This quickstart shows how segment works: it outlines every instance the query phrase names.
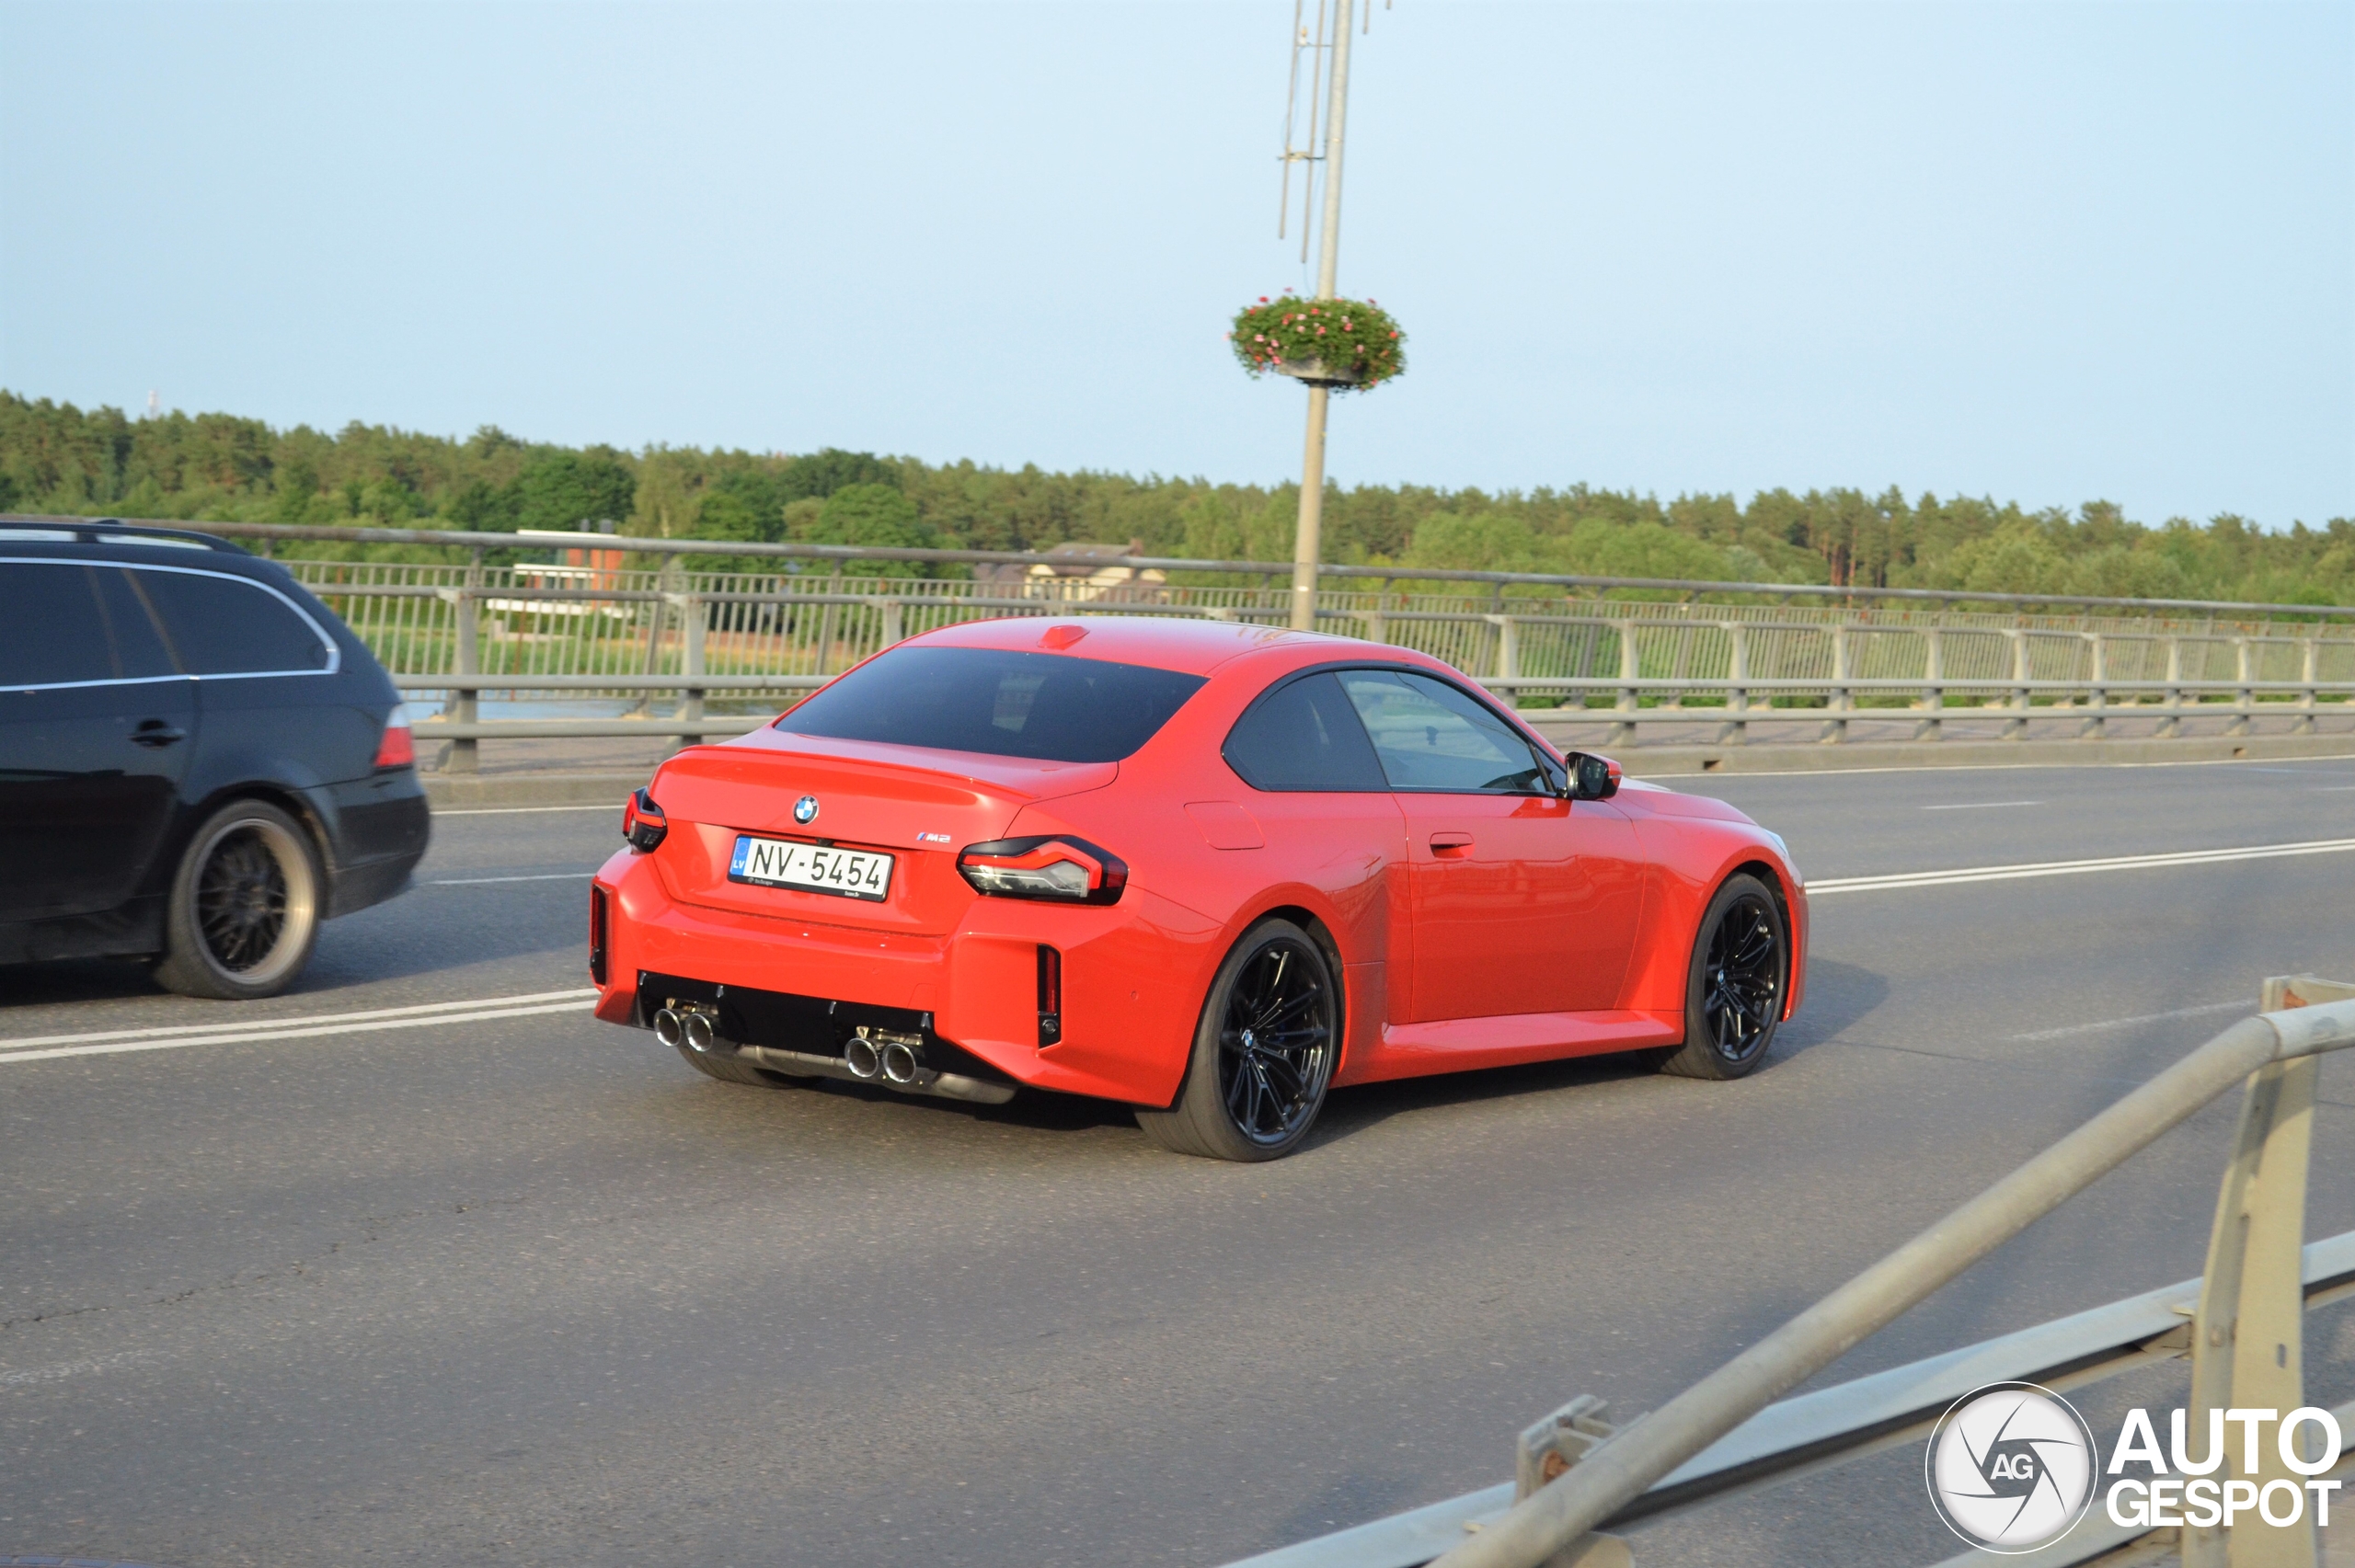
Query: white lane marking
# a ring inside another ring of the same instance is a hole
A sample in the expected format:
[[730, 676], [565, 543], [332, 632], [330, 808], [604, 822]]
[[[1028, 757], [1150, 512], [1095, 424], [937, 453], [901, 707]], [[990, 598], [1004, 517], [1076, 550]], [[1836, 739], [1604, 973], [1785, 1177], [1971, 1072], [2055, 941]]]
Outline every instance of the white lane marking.
[[2105, 1020], [2021, 1034], [2008, 1037], [2011, 1042], [2044, 1041], [2085, 1034], [2234, 1011], [2254, 1013], [2255, 1004], [2244, 1000], [2195, 1006], [2152, 1014]]
[[159, 1358], [155, 1352], [141, 1350], [114, 1353], [90, 1358], [13, 1370], [0, 1370], [0, 1387], [19, 1387], [56, 1381], [75, 1376], [101, 1372], [113, 1367], [135, 1365], [155, 1361]]
[[2036, 807], [2045, 805], [2041, 800], [2022, 800], [2005, 802], [1970, 802], [1924, 806], [1920, 809], [1931, 811], [1964, 809]]
[[2349, 785], [2326, 786], [2316, 786], [2312, 788], [2307, 792], [2314, 793], [2337, 793], [2355, 791], [2355, 784]]
[[2064, 862], [1989, 866], [1809, 882], [1806, 888], [1810, 897], [1834, 893], [1886, 890], [2240, 861], [2355, 851], [2355, 838]]
[[[1941, 773], [1997, 771], [2112, 771], [2216, 766], [2267, 773], [2298, 773], [2309, 770], [2260, 768], [2238, 758], [2211, 758], [2138, 762], [2078, 762], [1960, 763], [1929, 762], [1882, 767], [1804, 768], [1751, 773], [1696, 772], [1629, 774], [1647, 781], [1668, 778], [1707, 778], [1712, 780], [1786, 781], [1814, 784], [1856, 776], [1924, 773], [1933, 769]], [[2303, 760], [2311, 762], [2355, 762], [2355, 753], [2338, 753]], [[1642, 761], [1641, 748], [1624, 753]]]
[[574, 872], [507, 876], [472, 878], [437, 879], [427, 882], [427, 886], [464, 886], [574, 879], [592, 877], [596, 875], [594, 870]]
[[288, 1016], [271, 1019], [247, 1018], [219, 1024], [174, 1025], [0, 1040], [0, 1052], [40, 1047], [86, 1044], [137, 1039], [175, 1038], [201, 1044], [205, 1037], [227, 1034], [257, 1036], [278, 1030], [293, 1030], [314, 1025], [398, 1019], [422, 1024], [440, 1022], [435, 1014], [509, 1009], [546, 1002], [582, 1002], [598, 995], [594, 988], [572, 988], [567, 990], [378, 1009]]
[[618, 813], [621, 808], [618, 804], [608, 804], [545, 806], [522, 807], [452, 808], [434, 809], [431, 814], [435, 818], [462, 816], [595, 811], [607, 811]]
[[457, 1023], [492, 1022], [554, 1013], [585, 1010], [592, 1004], [586, 1000], [517, 1008], [319, 1026], [313, 1028], [131, 1041], [0, 1053], [0, 1068], [30, 1060], [178, 1048], [195, 1046], [297, 1039]]

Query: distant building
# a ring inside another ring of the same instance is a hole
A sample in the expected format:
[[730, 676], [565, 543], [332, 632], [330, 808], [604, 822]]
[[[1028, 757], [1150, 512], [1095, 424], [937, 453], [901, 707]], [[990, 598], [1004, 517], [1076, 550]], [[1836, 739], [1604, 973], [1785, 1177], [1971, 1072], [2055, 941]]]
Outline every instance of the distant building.
[[1160, 569], [1126, 564], [1144, 552], [1142, 539], [1133, 539], [1125, 544], [1099, 542], [1066, 542], [1041, 553], [1047, 558], [1032, 562], [976, 564], [973, 570], [976, 580], [1015, 593], [1078, 601], [1104, 598], [1157, 598], [1166, 574]]

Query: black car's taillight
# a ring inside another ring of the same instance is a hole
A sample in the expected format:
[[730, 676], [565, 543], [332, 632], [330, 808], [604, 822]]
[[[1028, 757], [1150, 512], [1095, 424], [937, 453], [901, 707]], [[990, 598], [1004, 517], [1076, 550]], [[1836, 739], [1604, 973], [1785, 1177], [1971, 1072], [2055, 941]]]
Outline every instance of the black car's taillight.
[[601, 988], [606, 983], [609, 918], [607, 891], [603, 887], [592, 885], [589, 915], [589, 972], [592, 982]]
[[1037, 949], [1037, 1001], [1040, 1047], [1052, 1046], [1060, 1041], [1062, 1031], [1061, 1020], [1063, 990], [1061, 956], [1056, 948], [1041, 944]]
[[958, 869], [970, 885], [984, 895], [1091, 904], [1109, 904], [1118, 901], [1130, 874], [1125, 863], [1099, 847], [1074, 837], [1058, 835], [995, 841], [971, 845], [959, 855]]
[[667, 832], [667, 818], [646, 788], [640, 788], [633, 793], [625, 807], [623, 835], [632, 848], [641, 853], [651, 852], [660, 845]]
[[411, 722], [405, 704], [396, 704], [385, 723], [373, 766], [379, 769], [413, 766], [415, 762], [414, 740]]

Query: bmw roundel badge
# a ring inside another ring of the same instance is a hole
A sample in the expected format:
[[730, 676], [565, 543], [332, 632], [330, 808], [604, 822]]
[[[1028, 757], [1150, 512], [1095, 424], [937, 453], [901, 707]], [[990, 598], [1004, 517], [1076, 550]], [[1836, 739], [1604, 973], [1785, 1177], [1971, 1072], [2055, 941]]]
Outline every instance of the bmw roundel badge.
[[819, 803], [814, 795], [805, 795], [797, 801], [793, 808], [793, 818], [798, 824], [807, 825], [815, 819], [819, 813]]

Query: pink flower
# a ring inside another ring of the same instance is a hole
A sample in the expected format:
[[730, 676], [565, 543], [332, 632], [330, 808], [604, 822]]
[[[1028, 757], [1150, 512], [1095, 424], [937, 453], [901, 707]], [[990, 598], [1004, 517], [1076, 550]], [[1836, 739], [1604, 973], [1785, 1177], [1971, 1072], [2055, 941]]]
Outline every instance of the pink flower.
[[1315, 336], [1321, 336], [1325, 335], [1325, 327], [1320, 326], [1315, 330]]
[[1269, 303], [1269, 297], [1265, 296], [1258, 296], [1258, 303]]

